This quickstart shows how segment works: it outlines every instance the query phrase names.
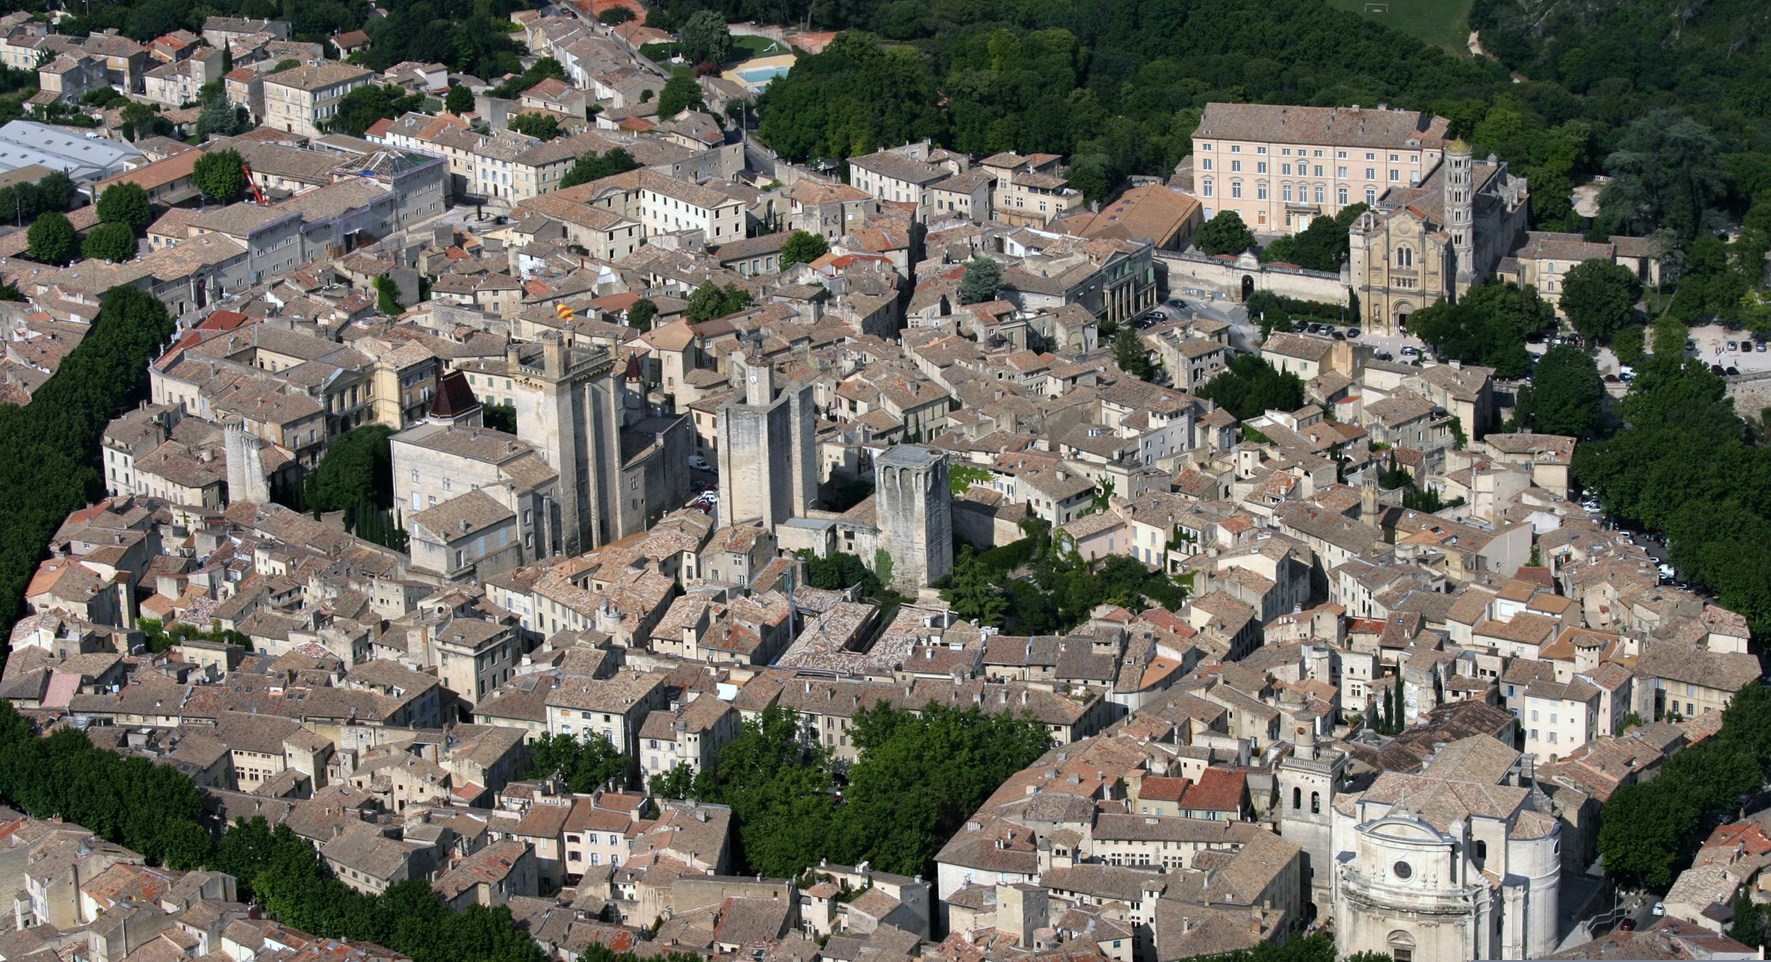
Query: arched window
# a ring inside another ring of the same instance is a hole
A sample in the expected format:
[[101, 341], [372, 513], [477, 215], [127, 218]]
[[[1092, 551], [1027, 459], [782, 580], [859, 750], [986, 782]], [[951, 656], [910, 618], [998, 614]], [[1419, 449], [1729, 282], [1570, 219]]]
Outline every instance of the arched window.
[[1474, 856], [1477, 862], [1485, 862], [1487, 855], [1487, 845], [1485, 841], [1477, 840], [1474, 847]]
[[1300, 810], [1302, 806], [1302, 795], [1301, 788], [1294, 787], [1293, 800], [1293, 810]]
[[1396, 254], [1396, 265], [1399, 267], [1411, 267], [1413, 262], [1413, 253], [1411, 248], [1406, 246], [1397, 247]]
[[1320, 814], [1320, 792], [1311, 792], [1311, 810], [1312, 814]]

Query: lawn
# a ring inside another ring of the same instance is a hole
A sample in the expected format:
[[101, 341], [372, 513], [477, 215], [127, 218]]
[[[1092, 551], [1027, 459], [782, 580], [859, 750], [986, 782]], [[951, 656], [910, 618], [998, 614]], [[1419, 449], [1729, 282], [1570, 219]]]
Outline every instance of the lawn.
[[1329, 4], [1338, 9], [1363, 14], [1369, 18], [1422, 40], [1455, 51], [1467, 51], [1468, 20], [1472, 0], [1328, 0]]
[[794, 52], [788, 45], [765, 36], [743, 35], [734, 35], [732, 60], [746, 60], [764, 56], [788, 54]]

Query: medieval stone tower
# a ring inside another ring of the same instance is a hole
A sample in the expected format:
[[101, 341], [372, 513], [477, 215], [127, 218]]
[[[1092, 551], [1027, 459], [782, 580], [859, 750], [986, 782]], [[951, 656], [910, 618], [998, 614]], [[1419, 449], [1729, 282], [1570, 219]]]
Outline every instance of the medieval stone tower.
[[539, 352], [512, 347], [507, 357], [512, 382], [519, 438], [531, 443], [559, 476], [559, 498], [553, 509], [557, 542], [551, 550], [571, 555], [594, 549], [618, 536], [623, 501], [618, 490], [620, 474], [620, 399], [614, 362], [607, 350], [574, 348], [569, 331], [543, 333]]
[[891, 585], [913, 591], [945, 577], [953, 567], [953, 544], [949, 469], [945, 452], [918, 445], [896, 445], [875, 460], [876, 518], [879, 545], [892, 560]]
[[800, 515], [816, 500], [818, 481], [815, 414], [811, 385], [790, 385], [777, 393], [773, 368], [766, 362], [750, 363], [743, 353], [734, 353], [730, 359], [733, 377], [743, 385], [744, 397], [721, 406], [717, 413], [718, 455], [723, 502], [721, 516], [725, 524], [758, 519], [767, 529]]
[[1447, 144], [1444, 161], [1446, 168], [1443, 186], [1446, 228], [1451, 237], [1455, 270], [1455, 292], [1461, 294], [1476, 281], [1472, 232], [1474, 203], [1473, 160], [1471, 147], [1460, 138]]

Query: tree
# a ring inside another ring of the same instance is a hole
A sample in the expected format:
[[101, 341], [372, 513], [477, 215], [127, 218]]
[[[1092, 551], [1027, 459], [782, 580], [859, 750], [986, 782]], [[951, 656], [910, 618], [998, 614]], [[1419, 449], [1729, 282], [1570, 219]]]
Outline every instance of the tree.
[[158, 107], [152, 105], [132, 101], [120, 107], [120, 120], [124, 135], [132, 141], [158, 134], [170, 133], [172, 127], [169, 121], [159, 115]]
[[709, 280], [690, 294], [685, 313], [694, 322], [702, 322], [734, 314], [751, 306], [753, 297], [750, 291], [729, 284], [722, 288]]
[[1595, 361], [1583, 350], [1571, 344], [1551, 347], [1538, 362], [1529, 387], [1522, 390], [1521, 408], [1525, 410], [1520, 423], [1540, 433], [1581, 437], [1596, 429], [1601, 417], [1605, 389]]
[[1137, 330], [1131, 326], [1122, 326], [1115, 335], [1113, 343], [1114, 357], [1120, 369], [1140, 379], [1150, 380], [1158, 368], [1150, 357], [1150, 351]]
[[90, 230], [82, 245], [82, 256], [88, 259], [96, 259], [114, 263], [120, 263], [134, 258], [137, 252], [137, 237], [126, 223], [103, 223]]
[[1193, 237], [1193, 243], [1201, 252], [1210, 255], [1239, 254], [1255, 246], [1255, 236], [1235, 211], [1226, 209], [1220, 211], [1196, 231]]
[[981, 254], [967, 261], [958, 289], [958, 297], [961, 304], [973, 304], [996, 300], [1000, 290], [1002, 269], [999, 263]]
[[1361, 202], [1345, 207], [1333, 217], [1321, 216], [1314, 218], [1308, 228], [1299, 234], [1284, 236], [1276, 240], [1260, 253], [1260, 259], [1264, 262], [1294, 263], [1304, 268], [1327, 272], [1337, 272], [1349, 251], [1348, 239], [1350, 226], [1368, 207]]
[[60, 266], [71, 260], [76, 248], [76, 233], [69, 219], [62, 213], [51, 211], [39, 215], [27, 232], [28, 252], [32, 258], [43, 263]]
[[1564, 278], [1560, 307], [1578, 333], [1589, 340], [1607, 343], [1613, 335], [1631, 321], [1635, 313], [1635, 304], [1641, 293], [1641, 287], [1634, 272], [1623, 265], [1602, 259], [1589, 259], [1573, 267]]
[[631, 9], [624, 6], [613, 6], [598, 14], [599, 23], [609, 26], [617, 26], [634, 20], [635, 16]]
[[800, 555], [806, 566], [806, 582], [810, 587], [826, 590], [844, 591], [858, 587], [861, 595], [869, 596], [878, 592], [882, 583], [873, 570], [869, 569], [858, 555], [839, 551], [821, 559], [807, 552]]
[[724, 63], [731, 57], [732, 39], [725, 20], [715, 10], [703, 9], [691, 15], [684, 23], [680, 31], [682, 55], [690, 63]]
[[650, 330], [657, 312], [657, 305], [651, 299], [641, 298], [629, 307], [625, 313], [628, 325], [643, 333]]
[[[1555, 326], [1554, 309], [1540, 297], [1536, 289], [1507, 283], [1488, 283], [1471, 288], [1457, 303], [1439, 302], [1411, 314], [1408, 327], [1437, 350], [1442, 357], [1492, 366], [1501, 378], [1516, 378], [1528, 375], [1531, 361], [1524, 345], [1530, 335], [1550, 332]], [[1478, 434], [1485, 426], [1477, 425]]]
[[562, 177], [560, 184], [561, 189], [572, 187], [636, 169], [641, 166], [625, 148], [616, 147], [600, 155], [593, 153], [582, 155]]
[[697, 80], [692, 75], [683, 74], [671, 77], [665, 84], [658, 98], [658, 116], [667, 119], [672, 118], [686, 110], [698, 110], [703, 107], [702, 90]]
[[471, 90], [462, 85], [456, 85], [451, 87], [445, 99], [444, 107], [447, 112], [459, 116], [471, 113], [475, 110], [475, 98]]
[[680, 762], [669, 770], [653, 775], [650, 781], [649, 788], [652, 794], [656, 797], [683, 800], [693, 796], [696, 773], [688, 762]]
[[520, 113], [509, 120], [509, 128], [514, 132], [531, 136], [543, 141], [548, 141], [559, 136], [563, 133], [557, 118], [549, 114], [537, 113]]
[[518, 433], [516, 421], [516, 413], [515, 406], [511, 404], [500, 404], [482, 403], [482, 424], [487, 428], [514, 435]]
[[943, 595], [955, 613], [980, 625], [1002, 627], [1007, 610], [1007, 603], [992, 573], [979, 563], [973, 551], [968, 546], [962, 548], [953, 571], [951, 587], [943, 590]]
[[214, 202], [228, 204], [236, 202], [244, 196], [247, 186], [243, 159], [239, 153], [231, 148], [206, 153], [194, 163], [192, 174], [193, 181], [205, 197]]
[[387, 315], [398, 315], [403, 309], [398, 299], [399, 291], [398, 286], [387, 273], [374, 278], [373, 285], [377, 295], [377, 310], [381, 313]]
[[1645, 235], [1663, 228], [1680, 241], [1691, 241], [1703, 229], [1710, 205], [1724, 194], [1720, 144], [1708, 129], [1677, 109], [1660, 109], [1636, 120], [1628, 126], [1615, 151], [1605, 158], [1605, 169], [1612, 177], [1600, 193], [1601, 216], [1607, 228]]
[[340, 99], [336, 107], [336, 113], [321, 125], [329, 133], [340, 133], [360, 138], [379, 120], [397, 117], [405, 113], [422, 109], [425, 98], [419, 94], [409, 94], [399, 87], [371, 83], [355, 88]]
[[780, 271], [784, 272], [793, 264], [810, 263], [828, 252], [829, 248], [827, 240], [821, 235], [802, 230], [794, 230], [783, 243], [779, 256], [780, 264]]
[[1241, 354], [1197, 392], [1198, 396], [1212, 401], [1242, 421], [1260, 416], [1266, 410], [1293, 411], [1303, 406], [1305, 391], [1303, 381], [1294, 374], [1282, 373], [1257, 355]]
[[393, 493], [390, 439], [394, 432], [392, 428], [379, 425], [367, 425], [344, 432], [333, 440], [321, 462], [307, 480], [305, 495], [308, 506], [316, 512], [344, 510], [346, 529], [355, 529], [357, 523], [377, 511], [391, 506]]
[[531, 760], [526, 777], [533, 779], [560, 778], [572, 793], [589, 793], [604, 788], [624, 788], [633, 761], [614, 746], [609, 732], [595, 733], [586, 728], [582, 739], [570, 734], [543, 735], [531, 743]]
[[200, 100], [201, 107], [196, 126], [197, 134], [202, 137], [236, 135], [250, 128], [250, 124], [245, 118], [242, 110], [229, 103], [225, 91], [218, 85], [203, 94]]
[[132, 234], [141, 234], [153, 221], [153, 212], [146, 190], [134, 182], [119, 182], [105, 189], [99, 197], [96, 209], [100, 221], [106, 224], [121, 223], [128, 227]]

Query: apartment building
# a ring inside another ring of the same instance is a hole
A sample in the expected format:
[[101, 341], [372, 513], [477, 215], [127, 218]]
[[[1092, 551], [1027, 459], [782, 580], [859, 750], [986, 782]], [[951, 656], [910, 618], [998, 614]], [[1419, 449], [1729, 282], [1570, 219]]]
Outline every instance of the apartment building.
[[324, 136], [322, 126], [337, 114], [339, 102], [350, 92], [367, 84], [374, 75], [369, 70], [343, 63], [330, 62], [305, 65], [266, 76], [263, 81], [265, 126], [314, 137]]
[[1209, 103], [1193, 136], [1194, 180], [1207, 220], [1221, 210], [1235, 211], [1250, 228], [1259, 233], [1300, 232], [1317, 216], [1331, 216], [1352, 203], [1374, 204], [1387, 189], [1420, 185], [1443, 157], [1448, 120], [1419, 111], [1379, 108]]

